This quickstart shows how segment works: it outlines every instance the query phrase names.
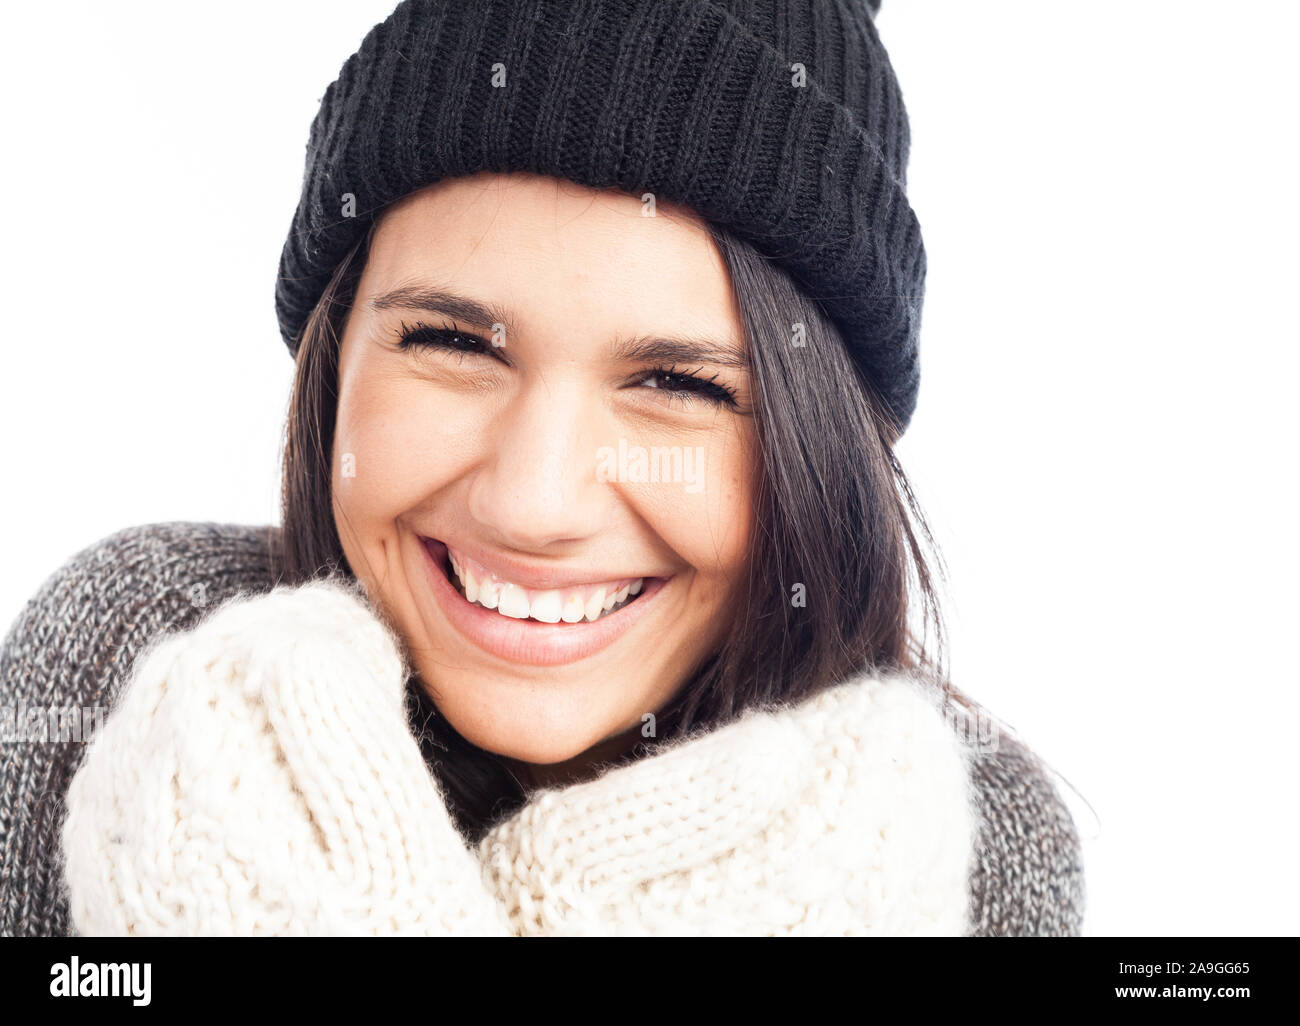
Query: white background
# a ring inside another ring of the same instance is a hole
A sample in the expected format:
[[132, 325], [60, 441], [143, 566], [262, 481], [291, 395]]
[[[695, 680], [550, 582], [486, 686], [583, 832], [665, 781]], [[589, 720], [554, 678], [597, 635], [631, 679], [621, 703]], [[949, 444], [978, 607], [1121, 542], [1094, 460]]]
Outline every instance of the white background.
[[[947, 559], [955, 681], [1007, 721], [1076, 788], [1060, 783], [1085, 840], [1089, 934], [1297, 934], [1294, 726], [1300, 718], [1295, 660], [1297, 297], [1296, 11], [1285, 3], [1132, 2], [1123, 6], [967, 0], [886, 0], [878, 24], [903, 87], [913, 133], [909, 188], [929, 252], [920, 406], [900, 449]], [[79, 2], [6, 8], [7, 57], [0, 65], [5, 127], [4, 368], [0, 381], [6, 571], [0, 581], [0, 619], [7, 625], [49, 573], [77, 550], [126, 525], [174, 519], [261, 523], [277, 520], [278, 454], [292, 371], [272, 307], [277, 260], [298, 196], [307, 130], [325, 87], [392, 0], [265, 0], [214, 5]]]

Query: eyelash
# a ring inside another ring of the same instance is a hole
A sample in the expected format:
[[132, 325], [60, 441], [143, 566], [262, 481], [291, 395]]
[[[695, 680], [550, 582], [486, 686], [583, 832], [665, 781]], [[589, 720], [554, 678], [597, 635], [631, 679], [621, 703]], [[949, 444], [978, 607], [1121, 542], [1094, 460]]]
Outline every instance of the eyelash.
[[[436, 349], [462, 355], [476, 353], [491, 355], [494, 346], [475, 335], [451, 326], [434, 327], [422, 322], [410, 327], [403, 321], [398, 334], [397, 348], [404, 352], [413, 350]], [[717, 374], [707, 379], [697, 373], [679, 372], [675, 365], [657, 367], [645, 372], [639, 380], [664, 379], [676, 382], [678, 387], [655, 386], [668, 396], [689, 404], [697, 399], [733, 409], [738, 406], [735, 394], [730, 388], [717, 382]]]

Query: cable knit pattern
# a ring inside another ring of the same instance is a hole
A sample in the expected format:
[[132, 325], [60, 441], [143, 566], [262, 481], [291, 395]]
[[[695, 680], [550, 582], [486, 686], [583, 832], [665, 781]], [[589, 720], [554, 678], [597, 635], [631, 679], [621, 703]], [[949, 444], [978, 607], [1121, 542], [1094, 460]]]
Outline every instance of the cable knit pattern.
[[[86, 548], [53, 574], [14, 623], [0, 652], [3, 706], [108, 706], [114, 710], [91, 745], [5, 737], [0, 774], [0, 934], [65, 935], [76, 932], [343, 933], [956, 933], [985, 936], [1078, 934], [1084, 906], [1083, 867], [1073, 822], [1036, 756], [1007, 731], [993, 752], [953, 747], [927, 693], [904, 678], [849, 681], [799, 705], [758, 712], [580, 785], [540, 793], [471, 851], [454, 829], [401, 710], [401, 647], [355, 588], [340, 582], [273, 591], [269, 557], [274, 528], [172, 522], [129, 528]], [[971, 827], [970, 812], [979, 818], [960, 870], [949, 831]], [[969, 894], [964, 919], [953, 873]], [[969, 786], [959, 786], [952, 771], [964, 762]]]

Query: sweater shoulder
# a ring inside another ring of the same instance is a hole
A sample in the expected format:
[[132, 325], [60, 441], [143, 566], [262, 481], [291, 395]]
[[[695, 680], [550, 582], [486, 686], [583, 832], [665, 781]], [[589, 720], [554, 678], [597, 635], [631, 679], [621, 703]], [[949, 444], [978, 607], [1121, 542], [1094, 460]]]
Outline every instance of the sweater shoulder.
[[141, 652], [167, 631], [187, 629], [213, 607], [234, 596], [268, 591], [274, 585], [273, 554], [280, 535], [274, 526], [172, 521], [126, 527], [80, 549], [49, 575], [8, 628], [0, 652], [0, 706], [5, 707], [6, 740], [0, 770], [0, 935], [65, 935], [66, 909], [59, 900], [54, 845], [68, 783], [84, 751], [84, 740], [46, 741], [32, 734], [32, 722], [69, 711], [68, 723], [83, 725], [108, 712]]
[[990, 744], [971, 747], [970, 767], [979, 809], [979, 824], [970, 877], [972, 934], [976, 936], [1080, 936], [1087, 903], [1081, 841], [1072, 816], [1050, 774], [1050, 767], [1021, 739], [1000, 727]]
[[166, 628], [183, 629], [197, 621], [205, 610], [238, 593], [255, 593], [272, 587], [272, 551], [279, 538], [275, 527], [201, 522], [161, 522], [121, 529], [77, 551], [48, 577], [10, 625], [0, 652], [0, 681], [6, 701], [15, 702], [39, 693], [47, 699], [73, 697], [84, 700], [111, 697], [138, 650]]

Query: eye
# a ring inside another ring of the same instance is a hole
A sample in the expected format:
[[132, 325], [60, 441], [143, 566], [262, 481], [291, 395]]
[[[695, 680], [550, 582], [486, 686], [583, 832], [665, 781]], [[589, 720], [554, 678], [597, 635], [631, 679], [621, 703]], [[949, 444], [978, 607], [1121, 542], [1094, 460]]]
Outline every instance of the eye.
[[495, 356], [494, 348], [490, 343], [475, 335], [458, 329], [455, 325], [436, 327], [420, 322], [410, 327], [403, 321], [398, 333], [397, 348], [402, 351], [435, 349], [464, 354], [478, 354]]
[[697, 373], [680, 372], [672, 368], [661, 367], [651, 371], [639, 380], [642, 386], [664, 391], [673, 397], [689, 402], [701, 400], [720, 406], [735, 408], [737, 404], [734, 391], [716, 381], [717, 375], [707, 379]]
[[[736, 410], [738, 405], [735, 394], [730, 388], [717, 382], [717, 375], [707, 378], [696, 372], [680, 372], [674, 367], [658, 367], [639, 377], [637, 383], [645, 387], [664, 392], [667, 398], [688, 404], [700, 401]], [[476, 335], [461, 330], [454, 325], [437, 327], [421, 322], [411, 326], [402, 321], [396, 345], [400, 352], [438, 350], [465, 355], [482, 355], [504, 360], [493, 345]]]

